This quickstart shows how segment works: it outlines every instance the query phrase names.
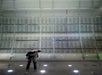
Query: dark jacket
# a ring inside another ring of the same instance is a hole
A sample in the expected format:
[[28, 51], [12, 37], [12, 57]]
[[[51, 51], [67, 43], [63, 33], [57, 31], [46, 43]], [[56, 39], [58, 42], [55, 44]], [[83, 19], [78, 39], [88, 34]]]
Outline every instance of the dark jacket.
[[36, 59], [38, 56], [38, 52], [28, 52], [26, 55], [27, 59]]

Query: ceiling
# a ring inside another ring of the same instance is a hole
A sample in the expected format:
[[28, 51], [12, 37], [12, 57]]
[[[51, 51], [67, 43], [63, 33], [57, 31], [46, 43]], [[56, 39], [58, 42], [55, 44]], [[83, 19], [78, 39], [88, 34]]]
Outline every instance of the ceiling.
[[52, 9], [50, 8], [61, 9], [67, 9], [65, 8], [70, 9], [78, 9], [79, 7], [83, 9], [88, 9], [92, 8], [97, 9], [102, 9], [102, 3], [101, 5], [102, 1], [102, 0], [0, 0], [1, 5], [0, 3], [1, 7], [1, 8], [6, 9], [13, 9], [14, 7], [18, 9], [19, 9], [23, 8], [21, 9], [26, 8], [35, 8], [35, 9], [39, 8]]
[[[96, 14], [101, 15], [102, 11], [102, 0], [0, 0], [0, 8], [3, 10], [17, 10], [16, 12], [19, 10], [20, 11], [24, 10], [32, 12], [30, 11], [35, 10], [37, 10], [39, 13], [39, 9], [41, 9], [43, 13], [48, 12], [49, 14], [48, 10], [52, 10], [50, 11], [54, 10], [54, 12], [62, 12], [64, 10], [68, 10], [72, 13], [80, 13], [78, 12], [83, 13], [89, 13], [90, 11], [90, 14], [94, 12]], [[55, 10], [59, 10], [60, 11], [55, 11]], [[45, 11], [46, 10], [48, 11]], [[65, 11], [64, 12], [65, 14]]]

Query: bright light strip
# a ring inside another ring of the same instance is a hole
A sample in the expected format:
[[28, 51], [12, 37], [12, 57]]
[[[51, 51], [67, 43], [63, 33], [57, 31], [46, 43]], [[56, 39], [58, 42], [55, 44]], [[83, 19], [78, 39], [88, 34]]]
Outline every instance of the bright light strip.
[[10, 70], [6, 71], [10, 73], [14, 71], [11, 69]]
[[41, 73], [45, 73], [47, 71], [45, 70], [40, 70]]
[[42, 66], [46, 67], [49, 65], [45, 64]]
[[67, 66], [72, 67], [72, 65], [69, 65]]
[[79, 70], [73, 70], [74, 73], [79, 73]]
[[20, 65], [18, 66], [23, 67], [23, 65]]

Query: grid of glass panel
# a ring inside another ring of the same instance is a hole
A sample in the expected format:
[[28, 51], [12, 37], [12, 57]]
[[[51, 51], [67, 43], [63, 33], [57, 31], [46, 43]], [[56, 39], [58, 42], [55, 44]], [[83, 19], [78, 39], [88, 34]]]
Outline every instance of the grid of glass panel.
[[[18, 52], [20, 51], [19, 49], [25, 49], [35, 48], [39, 49], [39, 44], [41, 40], [41, 49], [45, 52], [49, 52], [47, 53], [53, 52], [53, 43], [54, 45], [55, 52], [60, 53], [81, 53], [82, 51], [82, 47], [84, 50], [84, 52], [96, 52], [96, 45], [100, 52], [101, 51], [102, 45], [102, 41], [101, 36], [96, 37], [95, 34], [100, 33], [102, 32], [102, 21], [101, 23], [102, 17], [80, 17], [80, 27], [79, 25], [79, 17], [57, 17], [59, 18], [53, 17], [40, 17], [28, 18], [20, 17], [16, 18], [9, 17], [5, 17], [1, 18], [0, 32], [1, 37], [0, 42], [1, 40], [0, 45], [1, 45], [0, 47], [1, 51], [3, 49], [11, 49], [12, 47], [19, 50]], [[72, 36], [74, 37], [67, 36], [57, 37], [53, 35], [58, 35], [62, 34], [67, 35], [72, 33], [75, 34], [79, 34], [79, 28], [80, 28], [80, 32], [81, 34], [86, 33], [91, 33], [91, 36], [85, 36], [81, 37], [82, 41], [82, 46], [81, 48], [80, 41], [80, 35], [78, 36]], [[47, 33], [51, 35], [52, 36], [43, 37], [42, 36], [40, 41], [40, 36], [36, 37], [26, 36], [16, 36], [19, 34], [27, 34], [25, 33], [29, 34], [34, 35], [37, 33], [39, 35], [47, 34]], [[54, 37], [54, 41], [53, 39]], [[10, 34], [12, 35], [9, 35]]]
[[97, 7], [97, 5], [101, 5], [102, 1], [100, 0], [0, 0], [0, 52], [11, 52], [12, 49], [15, 53], [23, 53], [31, 49], [32, 48], [40, 49], [45, 53], [91, 53], [102, 52], [102, 35], [101, 37], [102, 31], [102, 15], [101, 17], [99, 13], [98, 15], [94, 13], [96, 11]]

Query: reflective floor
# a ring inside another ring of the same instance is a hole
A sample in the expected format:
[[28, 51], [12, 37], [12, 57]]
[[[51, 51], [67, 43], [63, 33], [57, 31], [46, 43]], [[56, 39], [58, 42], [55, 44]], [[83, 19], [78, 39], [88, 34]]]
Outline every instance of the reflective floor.
[[33, 69], [33, 64], [31, 64], [30, 69], [28, 73], [26, 73], [25, 68], [27, 63], [26, 61], [22, 61], [16, 62], [18, 61], [14, 61], [8, 62], [10, 61], [6, 62], [8, 61], [5, 62], [3, 61], [1, 62], [0, 63], [0, 75], [102, 75], [102, 62], [100, 61], [68, 61], [64, 62], [66, 61], [61, 62], [63, 61], [59, 61], [53, 62], [55, 61], [48, 61], [44, 62], [42, 61], [38, 61], [37, 66], [38, 68], [35, 72]]

